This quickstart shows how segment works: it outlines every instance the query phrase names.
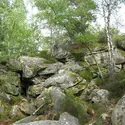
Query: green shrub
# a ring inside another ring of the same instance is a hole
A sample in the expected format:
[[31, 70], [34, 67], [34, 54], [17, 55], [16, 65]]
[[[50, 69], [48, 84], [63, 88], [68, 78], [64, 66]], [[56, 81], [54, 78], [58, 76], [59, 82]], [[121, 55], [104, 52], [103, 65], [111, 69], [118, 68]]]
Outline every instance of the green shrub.
[[67, 90], [66, 92], [66, 96], [64, 102], [64, 111], [67, 112], [72, 115], [78, 118], [80, 125], [85, 125], [83, 124], [87, 123], [87, 114], [86, 116], [87, 112], [86, 114], [86, 108], [87, 108], [84, 101], [74, 96], [72, 91]]
[[92, 74], [89, 69], [87, 69], [77, 72], [78, 74], [89, 82], [92, 80]]
[[47, 50], [42, 50], [41, 52], [40, 50], [39, 57], [45, 58], [47, 61], [46, 63], [53, 63], [57, 61], [50, 55], [52, 54], [49, 54]]
[[97, 85], [102, 87], [110, 91], [111, 94], [110, 95], [111, 99], [112, 97], [117, 99], [122, 97], [125, 93], [124, 89], [125, 91], [125, 75], [124, 77], [125, 71], [124, 70], [120, 72], [115, 74], [114, 78], [111, 79], [109, 78], [108, 77], [103, 80], [99, 80], [98, 78], [97, 83]]

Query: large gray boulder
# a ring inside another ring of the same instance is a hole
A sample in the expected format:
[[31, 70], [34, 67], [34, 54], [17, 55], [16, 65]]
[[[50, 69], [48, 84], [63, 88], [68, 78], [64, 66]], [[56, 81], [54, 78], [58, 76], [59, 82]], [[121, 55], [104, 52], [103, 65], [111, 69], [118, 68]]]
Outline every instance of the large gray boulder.
[[70, 53], [67, 48], [68, 48], [68, 43], [61, 42], [57, 43], [57, 42], [53, 44], [52, 47], [51, 51], [51, 55], [58, 60], [63, 61], [61, 62], [65, 62], [68, 57], [69, 57]]
[[108, 104], [109, 102], [108, 97], [109, 99], [109, 91], [104, 89], [99, 89], [96, 85], [94, 81], [91, 81], [86, 87], [83, 91], [83, 93], [81, 95], [81, 99], [89, 101], [96, 104]]
[[40, 95], [44, 89], [43, 84], [45, 83], [40, 83], [42, 84], [33, 85], [29, 87], [27, 91], [27, 95], [30, 97], [34, 97], [34, 98]]
[[26, 78], [31, 78], [35, 75], [36, 75], [39, 70], [43, 70], [43, 69], [47, 68], [48, 64], [47, 64], [45, 59], [41, 58], [31, 57], [25, 56], [21, 56], [19, 59], [22, 66], [23, 73], [23, 77]]
[[66, 113], [63, 113], [60, 115], [60, 119], [57, 121], [51, 120], [37, 121], [31, 122], [27, 123], [29, 122], [25, 123], [20, 123], [19, 121], [13, 124], [14, 125], [79, 125], [78, 120], [78, 119], [73, 116], [72, 116], [69, 114], [65, 112]]
[[[97, 61], [98, 64], [103, 64], [101, 63], [106, 64], [109, 62], [109, 55], [108, 57], [109, 53], [108, 50], [101, 49], [103, 50], [100, 50], [93, 52], [93, 55], [90, 53], [85, 56], [85, 61], [91, 65], [96, 64]], [[115, 64], [118, 65], [119, 65], [125, 62], [125, 57], [121, 54], [119, 50], [115, 48], [114, 50], [114, 54], [113, 52], [114, 56]], [[94, 59], [93, 57], [94, 54]], [[96, 62], [94, 61], [96, 60]]]
[[[104, 64], [107, 64], [108, 61], [108, 52], [107, 51], [97, 51], [97, 52], [93, 52], [93, 55], [92, 54], [88, 54], [85, 56], [85, 60], [88, 64], [93, 65], [96, 64], [96, 62], [99, 64], [104, 63]], [[93, 58], [93, 55], [94, 55], [94, 58]], [[96, 59], [96, 62], [95, 62]], [[95, 59], [94, 59], [95, 58]]]
[[78, 119], [75, 117], [66, 112], [65, 112], [61, 114], [60, 117], [59, 122], [64, 122], [65, 124], [66, 125], [79, 125]]
[[89, 100], [90, 99], [92, 103], [99, 104], [108, 104], [109, 102], [108, 97], [109, 99], [109, 91], [104, 89], [94, 89], [89, 96]]
[[28, 100], [24, 99], [21, 101], [21, 104], [19, 106], [20, 109], [22, 113], [23, 113], [27, 115], [32, 115], [36, 110], [36, 108], [33, 102], [28, 102]]
[[66, 61], [65, 65], [63, 65], [61, 69], [72, 71], [76, 72], [79, 71], [83, 70], [83, 67], [78, 64], [78, 63], [73, 60], [71, 60], [67, 62]]
[[40, 76], [44, 75], [48, 75], [55, 74], [60, 70], [63, 65], [64, 64], [60, 62], [56, 62], [56, 63], [51, 64], [50, 63], [46, 69], [38, 73]]
[[115, 107], [112, 113], [111, 119], [112, 121], [112, 125], [125, 125], [125, 94], [118, 102]]
[[29, 80], [31, 81], [33, 85], [37, 85], [42, 83], [46, 80], [42, 79], [44, 78], [40, 76], [41, 77], [35, 77]]
[[74, 86], [78, 84], [84, 80], [85, 83], [87, 81], [81, 77], [77, 74], [70, 71], [60, 70], [59, 73], [51, 77], [46, 80], [45, 81], [44, 86], [47, 87], [54, 86], [59, 87], [63, 89], [69, 88]]
[[14, 71], [21, 71], [23, 67], [22, 66], [24, 65], [21, 65], [20, 58], [10, 58], [7, 63], [8, 64], [6, 64], [9, 70]]
[[62, 90], [58, 87], [52, 87], [52, 90], [50, 91], [50, 95], [52, 99], [53, 107], [53, 112], [62, 112], [64, 109], [64, 103], [65, 95]]

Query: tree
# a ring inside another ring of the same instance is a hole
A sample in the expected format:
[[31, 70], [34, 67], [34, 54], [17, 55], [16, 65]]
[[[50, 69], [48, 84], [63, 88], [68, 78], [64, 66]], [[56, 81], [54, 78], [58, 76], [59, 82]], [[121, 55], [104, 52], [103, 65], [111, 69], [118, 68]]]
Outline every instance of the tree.
[[98, 4], [102, 10], [101, 9], [104, 20], [105, 25], [105, 29], [106, 39], [108, 40], [106, 40], [108, 44], [109, 59], [108, 66], [108, 71], [111, 78], [114, 76], [115, 70], [115, 65], [114, 50], [114, 46], [112, 41], [111, 32], [111, 19], [114, 12], [115, 11], [119, 8], [119, 4], [122, 2], [124, 2], [124, 0], [99, 0], [98, 3]]
[[32, 28], [27, 24], [26, 19], [26, 11], [25, 6], [23, 2], [24, 1], [14, 0], [13, 0], [11, 4], [9, 0], [1, 0], [0, 3], [0, 32], [0, 40], [2, 47], [1, 45], [0, 51], [0, 55], [7, 55], [8, 57], [12, 56], [29, 55], [35, 55], [37, 52], [38, 51], [37, 44], [35, 41], [36, 38], [34, 36], [34, 29], [30, 29]]
[[[38, 8], [40, 12], [38, 15], [38, 18], [43, 21], [47, 23], [46, 24], [51, 31], [51, 43], [54, 43], [59, 37], [60, 36], [68, 36], [70, 40], [66, 39], [64, 40], [67, 40], [73, 43], [78, 43], [78, 42], [82, 43], [92, 54], [92, 52], [90, 48], [87, 44], [93, 43], [92, 42], [92, 40], [94, 35], [88, 31], [87, 30], [90, 24], [90, 22], [94, 20], [95, 18], [93, 14], [93, 12], [96, 8], [95, 4], [93, 0], [34, 0], [35, 4]], [[98, 65], [96, 60], [93, 54], [93, 57], [97, 65], [97, 67], [101, 76], [102, 76], [101, 70], [100, 69]]]
[[[91, 0], [55, 0], [34, 0], [35, 4], [38, 8], [40, 11], [39, 15], [38, 13], [38, 18], [39, 18], [43, 21], [45, 21], [47, 26], [51, 29], [51, 36], [53, 36], [58, 33], [57, 32], [61, 34], [62, 33], [68, 33], [68, 35], [72, 42], [76, 42], [76, 36], [79, 34], [83, 34], [89, 25], [89, 24], [93, 19], [92, 11], [95, 9], [95, 5], [93, 1]], [[62, 30], [59, 30], [60, 29]]]

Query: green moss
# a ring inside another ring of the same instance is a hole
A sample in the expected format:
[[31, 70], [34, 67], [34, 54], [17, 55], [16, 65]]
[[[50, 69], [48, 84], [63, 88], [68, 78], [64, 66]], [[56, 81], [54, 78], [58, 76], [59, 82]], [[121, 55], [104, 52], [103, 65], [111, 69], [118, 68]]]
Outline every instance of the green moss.
[[9, 113], [11, 106], [9, 104], [4, 102], [5, 101], [0, 100], [0, 107], [4, 110], [0, 112], [0, 119], [4, 120], [8, 119]]
[[14, 95], [18, 95], [19, 93], [20, 80], [18, 76], [15, 75], [17, 74], [10, 72], [5, 73], [7, 74], [0, 75], [0, 90], [7, 93]]
[[66, 90], [65, 94], [66, 94], [64, 102], [64, 111], [67, 112], [76, 117], [79, 119], [79, 123], [82, 125], [83, 125], [88, 122], [86, 121], [88, 120], [86, 116], [86, 107], [87, 109], [85, 102], [79, 98], [75, 97], [72, 91], [70, 90]]
[[15, 105], [20, 104], [20, 103], [23, 98], [24, 97], [20, 95], [18, 96], [12, 96], [11, 102], [10, 103], [11, 105]]
[[45, 58], [46, 59], [45, 63], [55, 63], [57, 61], [51, 56], [52, 55], [48, 53], [48, 50], [42, 50], [39, 55], [39, 57]]
[[78, 74], [89, 82], [92, 80], [92, 73], [87, 69], [77, 72]]

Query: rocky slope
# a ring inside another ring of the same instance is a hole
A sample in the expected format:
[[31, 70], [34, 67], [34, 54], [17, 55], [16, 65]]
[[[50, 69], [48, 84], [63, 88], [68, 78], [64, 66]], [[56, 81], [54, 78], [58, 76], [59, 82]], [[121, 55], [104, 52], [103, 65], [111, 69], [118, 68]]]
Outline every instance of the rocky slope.
[[[107, 90], [96, 85], [96, 78], [99, 77], [97, 68], [91, 54], [88, 53], [85, 57], [85, 61], [84, 65], [81, 65], [75, 61], [68, 51], [63, 49], [58, 45], [52, 49], [52, 54], [58, 61], [51, 63], [47, 60], [43, 58], [32, 57], [22, 56], [17, 59], [10, 59], [7, 61], [1, 61], [0, 64], [0, 124], [26, 125], [88, 125], [124, 125], [125, 121], [124, 114], [124, 97], [117, 103], [115, 108], [114, 103], [109, 99], [110, 92]], [[107, 72], [106, 71], [107, 61], [107, 50], [103, 49], [101, 50], [95, 49], [94, 54], [98, 64], [99, 64], [103, 73]], [[122, 68], [125, 61], [124, 57], [116, 51], [116, 71], [119, 72]], [[92, 77], [88, 81], [87, 72], [85, 72], [89, 68], [91, 69], [91, 73]]]

